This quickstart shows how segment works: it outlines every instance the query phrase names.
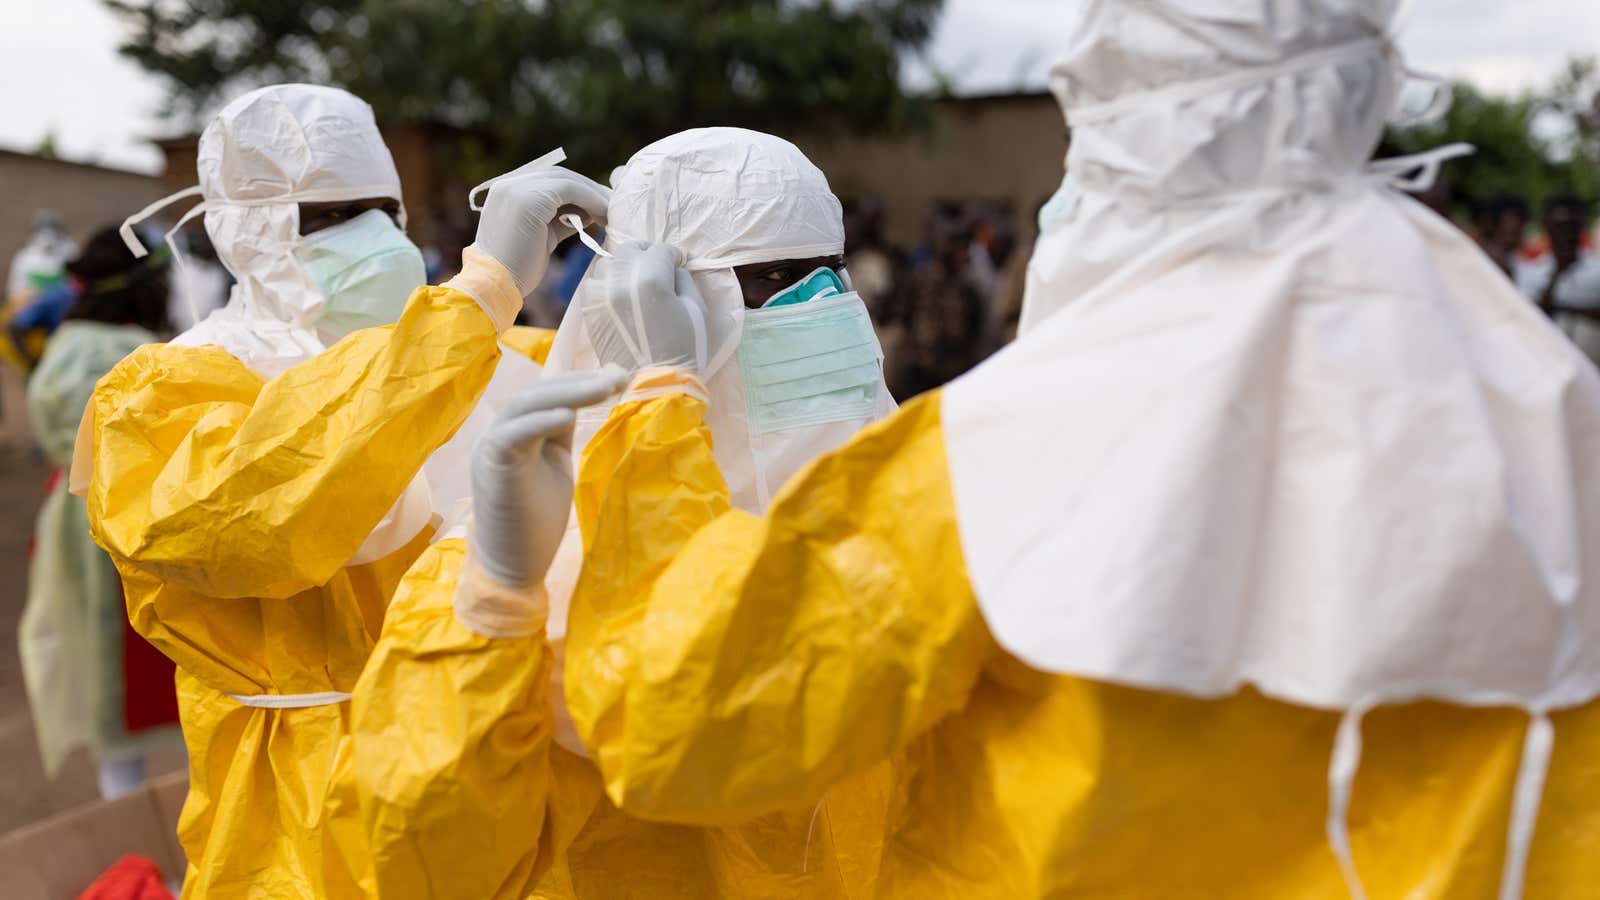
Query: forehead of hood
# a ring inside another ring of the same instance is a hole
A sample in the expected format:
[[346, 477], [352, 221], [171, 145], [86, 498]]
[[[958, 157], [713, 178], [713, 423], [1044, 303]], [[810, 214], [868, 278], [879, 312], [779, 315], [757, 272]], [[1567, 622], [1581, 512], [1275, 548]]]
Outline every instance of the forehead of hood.
[[608, 230], [618, 238], [670, 243], [683, 253], [691, 270], [779, 259], [838, 254], [843, 248], [842, 208], [821, 171], [792, 143], [771, 135], [739, 128], [703, 128], [678, 133], [643, 148], [613, 175], [613, 195], [608, 214]]
[[1390, 24], [1400, 0], [1111, 0], [1090, 0], [1067, 51], [1053, 71], [1053, 87], [1065, 107], [1091, 105], [1179, 83], [1221, 77], [1239, 70], [1266, 66], [1310, 52], [1384, 34]]
[[206, 128], [200, 139], [197, 168], [203, 195], [211, 201], [338, 200], [384, 197], [401, 198], [400, 182], [392, 157], [378, 130], [370, 105], [340, 88], [287, 83], [254, 90], [229, 103]]

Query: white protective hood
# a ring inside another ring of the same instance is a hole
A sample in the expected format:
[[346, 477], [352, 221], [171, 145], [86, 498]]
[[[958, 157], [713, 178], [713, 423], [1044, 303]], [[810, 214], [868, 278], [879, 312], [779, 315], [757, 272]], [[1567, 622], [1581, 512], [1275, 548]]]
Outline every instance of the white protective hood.
[[1374, 704], [1420, 699], [1521, 706], [1533, 713], [1517, 807], [1506, 874], [1509, 897], [1518, 889], [1549, 746], [1548, 710], [1588, 702], [1600, 691], [1600, 384], [1586, 362], [1459, 231], [1395, 190], [1366, 164], [1405, 75], [1388, 37], [1394, 0], [1106, 0], [1088, 3], [1067, 57], [1052, 73], [1073, 133], [1060, 217], [1040, 238], [1029, 273], [1021, 340], [946, 389], [942, 418], [967, 565], [990, 630], [1006, 650], [1041, 670], [1190, 695], [1226, 696], [1247, 683], [1280, 700], [1347, 712], [1333, 763], [1330, 833], [1354, 885], [1342, 817], [1359, 755], [1359, 715]]
[[[746, 306], [733, 267], [751, 263], [843, 253], [842, 208], [822, 173], [790, 142], [764, 133], [734, 128], [703, 128], [677, 133], [642, 149], [612, 175], [613, 197], [608, 211], [607, 246], [630, 240], [670, 244], [679, 251], [706, 303], [709, 359], [706, 382], [710, 398], [707, 419], [715, 440], [715, 454], [736, 507], [760, 512], [788, 477], [815, 457], [844, 443], [860, 428], [895, 409], [885, 386], [880, 411], [871, 417], [758, 434], [749, 426], [744, 388], [737, 355]], [[559, 329], [546, 365], [553, 371], [592, 369], [598, 365], [580, 316], [567, 316]], [[608, 406], [580, 411], [576, 437], [579, 452], [606, 418]], [[594, 287], [586, 280], [578, 291]]]
[[204, 130], [199, 143], [197, 161], [199, 185], [152, 205], [128, 221], [134, 222], [175, 201], [197, 194], [203, 199], [183, 216], [177, 228], [201, 212], [218, 258], [237, 281], [227, 305], [174, 340], [181, 346], [219, 345], [268, 378], [321, 351], [330, 340], [313, 326], [325, 300], [315, 281], [293, 254], [299, 240], [299, 204], [383, 197], [402, 200], [400, 179], [368, 104], [340, 88], [287, 83], [254, 90], [229, 103]]
[[[746, 307], [733, 267], [750, 263], [841, 254], [844, 246], [842, 207], [823, 174], [793, 143], [764, 133], [735, 128], [701, 128], [678, 133], [643, 148], [613, 174], [605, 244], [611, 248], [626, 240], [674, 245], [704, 298], [708, 312], [707, 421], [713, 437], [715, 457], [736, 507], [760, 513], [787, 478], [815, 458], [846, 443], [859, 429], [893, 412], [896, 404], [881, 383], [879, 411], [866, 417], [791, 428], [762, 434], [751, 428], [737, 353]], [[552, 604], [548, 634], [558, 649], [565, 633], [566, 610], [581, 564], [581, 539], [575, 516], [546, 582]], [[581, 316], [572, 313], [563, 320], [546, 364], [551, 372], [598, 368]], [[574, 461], [606, 419], [611, 404], [580, 410], [576, 427]], [[562, 718], [556, 735], [568, 749], [581, 749], [559, 703]], [[582, 308], [581, 295], [569, 308]], [[587, 279], [578, 292], [594, 287]]]
[[[197, 162], [199, 185], [153, 204], [129, 219], [122, 232], [137, 255], [143, 252], [132, 236], [132, 224], [175, 201], [199, 194], [203, 201], [191, 208], [171, 231], [201, 213], [219, 260], [237, 280], [227, 304], [172, 340], [178, 346], [218, 346], [267, 379], [322, 352], [331, 341], [313, 325], [326, 298], [293, 252], [299, 241], [299, 204], [383, 197], [403, 200], [399, 175], [369, 105], [345, 90], [317, 85], [283, 84], [254, 90], [229, 103], [205, 129], [199, 143]], [[352, 565], [380, 559], [408, 542], [433, 519], [442, 533], [460, 522], [469, 509], [466, 473], [469, 451], [499, 405], [540, 374], [537, 364], [504, 347], [503, 358], [476, 408], [455, 434], [425, 465], [426, 478], [418, 477], [352, 560]], [[399, 225], [406, 225], [403, 205]]]

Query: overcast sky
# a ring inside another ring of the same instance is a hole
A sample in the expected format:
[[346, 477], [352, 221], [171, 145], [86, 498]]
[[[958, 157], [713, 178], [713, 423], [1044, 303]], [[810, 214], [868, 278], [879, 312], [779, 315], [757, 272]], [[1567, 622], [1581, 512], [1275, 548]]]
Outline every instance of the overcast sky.
[[[0, 0], [0, 84], [5, 87], [0, 146], [29, 151], [50, 130], [56, 134], [58, 152], [65, 157], [155, 172], [161, 156], [142, 139], [171, 131], [156, 116], [162, 94], [161, 84], [115, 54], [120, 24], [95, 0]], [[1549, 80], [1567, 56], [1576, 53], [1600, 54], [1600, 0], [1418, 0], [1402, 42], [1414, 67], [1471, 80], [1492, 91], [1511, 92]], [[1074, 0], [950, 0], [927, 56], [966, 93], [1001, 91], [1040, 86], [1054, 52], [1064, 41]]]

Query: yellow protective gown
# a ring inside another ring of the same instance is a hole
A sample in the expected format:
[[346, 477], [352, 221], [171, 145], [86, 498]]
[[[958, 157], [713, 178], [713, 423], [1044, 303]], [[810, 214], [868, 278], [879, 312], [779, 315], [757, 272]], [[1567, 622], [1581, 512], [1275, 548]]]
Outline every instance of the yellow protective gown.
[[346, 702], [278, 709], [245, 705], [231, 696], [301, 695], [351, 691], [376, 639], [391, 592], [432, 533], [425, 527], [407, 546], [369, 565], [345, 566], [436, 448], [446, 441], [472, 409], [500, 359], [495, 321], [510, 322], [521, 302], [508, 273], [484, 256], [472, 267], [450, 286], [418, 288], [395, 326], [361, 331], [268, 382], [216, 347], [147, 346], [130, 355], [97, 385], [78, 444], [73, 482], [85, 484], [93, 536], [110, 553], [123, 579], [131, 621], [137, 630], [177, 663], [180, 715], [190, 757], [190, 791], [178, 827], [190, 866], [184, 897], [358, 897], [347, 870], [363, 864], [342, 856], [361, 846], [322, 801], [349, 714]]
[[546, 329], [527, 326], [512, 326], [501, 336], [501, 343], [542, 366], [546, 361], [554, 342], [556, 334], [555, 329]]
[[825, 799], [721, 827], [694, 827], [646, 821], [620, 812], [606, 798], [594, 764], [554, 744], [548, 686], [553, 658], [542, 630], [527, 638], [493, 639], [475, 634], [454, 620], [453, 599], [465, 565], [465, 541], [449, 538], [428, 549], [407, 574], [389, 610], [381, 638], [354, 692], [349, 757], [341, 759], [330, 807], [360, 810], [361, 832], [370, 845], [365, 885], [370, 895], [395, 898], [509, 898], [818, 898], [857, 897], [874, 880], [888, 799], [888, 770], [871, 771], [830, 791]]
[[[1279, 898], [1348, 896], [1325, 832], [1328, 765], [1339, 716], [1269, 700], [1249, 689], [1222, 700], [1201, 700], [1040, 673], [1007, 656], [990, 638], [965, 574], [940, 425], [941, 396], [932, 392], [800, 473], [761, 518], [730, 508], [712, 456], [700, 401], [678, 393], [619, 405], [585, 453], [576, 499], [592, 552], [572, 605], [566, 653], [568, 707], [603, 771], [610, 800], [641, 817], [713, 825], [775, 808], [803, 807], [840, 779], [886, 761], [893, 778], [876, 878], [862, 892], [896, 898], [1153, 897]], [[1523, 712], [1424, 703], [1370, 712], [1349, 821], [1354, 854], [1369, 897], [1488, 898], [1497, 896], [1511, 797], [1527, 719]], [[1525, 897], [1571, 897], [1593, 893], [1600, 876], [1600, 704], [1554, 714], [1556, 745], [1533, 846]]]

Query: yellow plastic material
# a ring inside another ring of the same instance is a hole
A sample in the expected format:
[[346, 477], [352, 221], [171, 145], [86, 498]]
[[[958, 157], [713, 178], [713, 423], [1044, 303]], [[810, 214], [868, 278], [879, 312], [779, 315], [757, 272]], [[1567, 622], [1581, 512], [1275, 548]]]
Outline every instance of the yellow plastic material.
[[95, 420], [76, 450], [93, 464], [87, 497], [94, 538], [111, 553], [123, 579], [133, 626], [179, 665], [180, 714], [190, 755], [191, 789], [179, 827], [190, 865], [185, 897], [358, 897], [348, 882], [325, 883], [325, 868], [342, 872], [347, 861], [324, 859], [323, 842], [338, 824], [328, 822], [322, 799], [349, 710], [341, 704], [275, 710], [245, 706], [226, 695], [350, 692], [376, 639], [392, 589], [431, 536], [426, 528], [400, 550], [368, 566], [345, 566], [437, 446], [467, 417], [498, 363], [497, 329], [473, 297], [446, 286], [416, 290], [396, 326], [361, 331], [267, 383], [217, 347], [148, 346], [134, 352], [99, 383], [89, 408]]
[[545, 329], [526, 326], [513, 326], [502, 335], [501, 340], [503, 344], [543, 366], [546, 361], [555, 340], [556, 331], [552, 329]]
[[24, 356], [3, 332], [9, 326], [11, 319], [23, 309], [34, 299], [34, 295], [30, 293], [11, 297], [0, 309], [0, 359], [25, 375], [31, 371], [35, 361], [40, 359], [46, 347], [49, 335], [43, 328], [31, 329], [22, 336], [23, 347], [28, 356]]
[[778, 812], [731, 828], [688, 828], [644, 821], [621, 813], [606, 799], [593, 764], [554, 745], [546, 690], [553, 658], [542, 635], [496, 640], [475, 634], [453, 619], [453, 599], [465, 565], [465, 541], [449, 538], [428, 549], [408, 573], [389, 611], [382, 636], [352, 699], [351, 757], [341, 763], [336, 805], [359, 805], [363, 833], [371, 845], [368, 885], [386, 900], [462, 898], [829, 898], [850, 896], [843, 888], [872, 881], [888, 800], [886, 771], [872, 772], [831, 792], [826, 802]]
[[[1161, 897], [1342, 898], [1349, 895], [1325, 834], [1329, 760], [1339, 714], [1289, 706], [1247, 690], [1222, 700], [1195, 699], [1040, 673], [1007, 656], [988, 637], [965, 574], [943, 450], [939, 394], [926, 395], [796, 476], [763, 519], [727, 509], [697, 402], [679, 394], [619, 405], [584, 456], [577, 497], [587, 545], [586, 566], [571, 611], [566, 649], [567, 704], [615, 802], [639, 816], [705, 824], [732, 822], [766, 809], [802, 805], [842, 777], [880, 764], [892, 780], [875, 877], [845, 885], [854, 896], [909, 898]], [[1527, 717], [1519, 711], [1464, 709], [1430, 702], [1369, 713], [1349, 823], [1356, 863], [1371, 898], [1492, 898], [1498, 894], [1510, 803]], [[1554, 715], [1557, 742], [1534, 844], [1525, 897], [1586, 896], [1600, 875], [1600, 704]]]

